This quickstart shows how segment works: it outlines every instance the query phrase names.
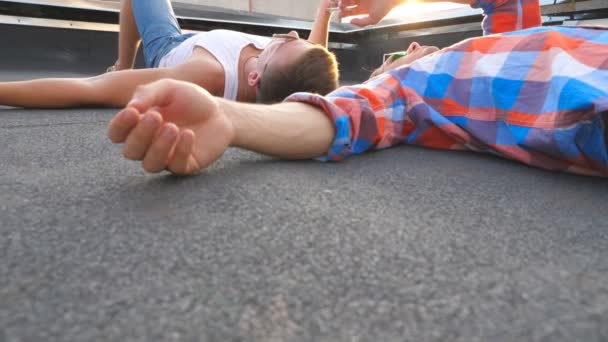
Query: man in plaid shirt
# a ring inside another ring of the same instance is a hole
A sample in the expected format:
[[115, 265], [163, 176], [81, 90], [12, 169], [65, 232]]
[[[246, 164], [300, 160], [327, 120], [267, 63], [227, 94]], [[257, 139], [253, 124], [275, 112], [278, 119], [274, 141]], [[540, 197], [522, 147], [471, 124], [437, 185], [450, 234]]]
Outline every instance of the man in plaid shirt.
[[[239, 104], [214, 98], [202, 90], [190, 85], [170, 81], [158, 82], [140, 89], [128, 107], [116, 115], [109, 127], [109, 138], [115, 142], [124, 142], [124, 156], [133, 160], [142, 160], [144, 169], [152, 173], [167, 169], [177, 174], [189, 174], [205, 168], [219, 158], [229, 145], [290, 159], [317, 157], [324, 160], [340, 160], [350, 155], [404, 143], [434, 148], [476, 151], [490, 153], [548, 170], [567, 171], [585, 175], [608, 176], [607, 128], [608, 112], [608, 27], [537, 27], [518, 31], [469, 39], [439, 51], [430, 47], [410, 46], [410, 54], [385, 67], [393, 69], [360, 85], [341, 88], [325, 97], [303, 93], [291, 95], [283, 104], [271, 106]], [[493, 26], [498, 25], [496, 18], [488, 18]]]

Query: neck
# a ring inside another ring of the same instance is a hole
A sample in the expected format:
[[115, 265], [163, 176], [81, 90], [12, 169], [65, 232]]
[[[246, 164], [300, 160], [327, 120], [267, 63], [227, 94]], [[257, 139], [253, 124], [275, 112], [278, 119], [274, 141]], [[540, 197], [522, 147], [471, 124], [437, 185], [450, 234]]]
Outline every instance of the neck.
[[238, 86], [237, 101], [244, 102], [255, 102], [256, 98], [256, 89], [248, 85], [248, 77], [249, 73], [255, 71], [257, 63], [257, 58], [261, 52], [257, 49], [254, 48], [250, 49], [243, 49], [243, 53], [241, 55], [239, 66], [239, 81]]

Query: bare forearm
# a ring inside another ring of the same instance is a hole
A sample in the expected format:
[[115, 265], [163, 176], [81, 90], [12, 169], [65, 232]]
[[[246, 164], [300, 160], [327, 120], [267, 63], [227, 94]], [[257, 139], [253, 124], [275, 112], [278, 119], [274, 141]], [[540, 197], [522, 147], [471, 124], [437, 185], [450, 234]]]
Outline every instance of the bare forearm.
[[59, 108], [74, 107], [93, 104], [94, 100], [91, 96], [88, 83], [83, 79], [41, 79], [39, 80], [12, 82], [4, 82], [0, 83], [0, 105], [31, 108]]
[[137, 70], [126, 70], [108, 73], [89, 78], [63, 78], [43, 79], [27, 81], [0, 83], [0, 105], [35, 108], [61, 108], [85, 106], [95, 106], [124, 107], [130, 99], [137, 86], [145, 84], [164, 78], [176, 78], [187, 79], [187, 75], [181, 74], [172, 74], [173, 69], [139, 69]]
[[283, 103], [271, 106], [267, 106], [237, 103], [222, 100], [221, 104], [235, 128], [235, 137], [232, 145], [265, 154], [287, 159], [304, 159], [316, 157], [324, 154], [330, 146], [335, 134], [333, 125], [321, 109], [307, 104], [299, 103]]
[[314, 43], [327, 47], [328, 43], [328, 36], [329, 26], [331, 18], [331, 12], [327, 10], [328, 6], [327, 1], [323, 0], [321, 4], [318, 9], [317, 15], [312, 27], [310, 35], [308, 40]]

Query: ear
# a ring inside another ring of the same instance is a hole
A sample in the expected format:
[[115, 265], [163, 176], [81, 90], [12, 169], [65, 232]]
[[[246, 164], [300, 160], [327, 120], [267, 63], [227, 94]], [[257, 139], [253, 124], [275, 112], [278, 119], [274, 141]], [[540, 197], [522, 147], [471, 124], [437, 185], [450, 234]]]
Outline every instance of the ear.
[[412, 42], [409, 46], [407, 50], [407, 53], [410, 54], [412, 53], [421, 47], [419, 43], [417, 42]]
[[249, 73], [247, 79], [248, 84], [250, 87], [259, 88], [261, 79], [261, 76], [259, 72], [257, 71], [253, 71]]

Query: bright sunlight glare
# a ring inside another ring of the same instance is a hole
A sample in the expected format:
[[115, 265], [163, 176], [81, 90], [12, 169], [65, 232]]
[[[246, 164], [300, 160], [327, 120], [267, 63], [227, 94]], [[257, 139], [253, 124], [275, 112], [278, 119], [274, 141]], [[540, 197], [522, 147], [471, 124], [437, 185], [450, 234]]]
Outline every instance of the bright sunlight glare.
[[385, 17], [388, 18], [410, 17], [428, 13], [457, 8], [468, 7], [468, 5], [459, 4], [443, 2], [435, 3], [423, 3], [412, 1], [395, 8]]

